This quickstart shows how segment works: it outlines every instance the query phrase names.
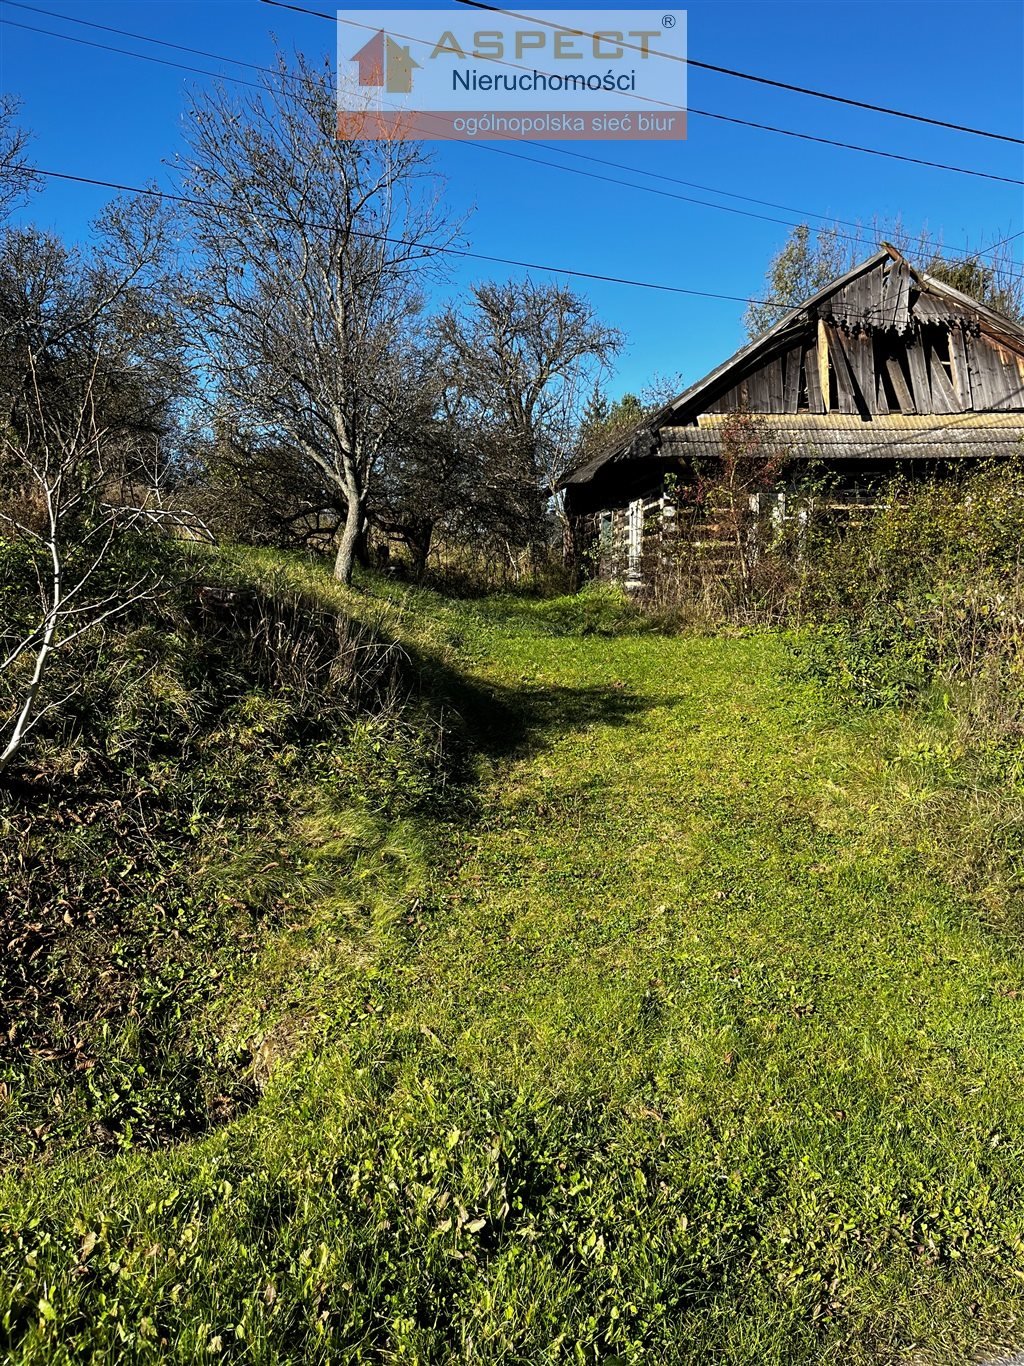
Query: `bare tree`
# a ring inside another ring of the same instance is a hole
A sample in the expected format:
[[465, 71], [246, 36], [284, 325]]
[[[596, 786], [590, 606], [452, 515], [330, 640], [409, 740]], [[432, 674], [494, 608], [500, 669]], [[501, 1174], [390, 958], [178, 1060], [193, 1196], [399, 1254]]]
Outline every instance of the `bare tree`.
[[419, 283], [438, 264], [437, 250], [453, 238], [438, 188], [421, 145], [411, 141], [353, 142], [336, 139], [336, 105], [330, 64], [315, 69], [302, 58], [293, 70], [281, 59], [264, 92], [240, 102], [220, 90], [193, 104], [187, 173], [193, 223], [201, 262], [199, 288], [193, 298], [206, 365], [215, 382], [221, 410], [231, 407], [236, 431], [265, 446], [276, 443], [297, 451], [342, 519], [334, 574], [349, 583], [359, 542], [366, 525], [373, 476], [403, 398], [403, 352], [411, 340], [422, 305]]
[[125, 534], [143, 521], [172, 525], [173, 515], [167, 507], [150, 509], [146, 490], [162, 483], [161, 437], [174, 428], [175, 406], [187, 391], [188, 379], [167, 268], [168, 218], [152, 200], [113, 203], [97, 224], [96, 249], [83, 252], [35, 229], [8, 228], [0, 232], [0, 548], [12, 569], [0, 632], [0, 677], [11, 714], [0, 720], [0, 772], [6, 769], [42, 716], [65, 699], [45, 699], [55, 658], [81, 637], [130, 607], [148, 592], [146, 574], [120, 556]]
[[8, 228], [0, 232], [0, 419], [20, 431], [42, 405], [52, 418], [80, 411], [86, 387], [97, 413], [97, 424], [114, 435], [162, 437], [172, 424], [174, 406], [190, 388], [180, 326], [172, 304], [176, 285], [169, 259], [170, 218], [153, 199], [147, 197], [113, 203], [94, 225], [97, 241], [94, 250], [85, 252], [35, 228]]
[[8, 423], [0, 433], [0, 472], [5, 492], [0, 508], [0, 539], [19, 546], [36, 580], [38, 593], [35, 617], [21, 632], [10, 623], [0, 624], [0, 673], [14, 702], [13, 714], [0, 723], [0, 776], [44, 714], [68, 700], [66, 695], [40, 705], [45, 679], [56, 653], [130, 607], [152, 591], [145, 574], [129, 582], [106, 573], [116, 541], [144, 514], [144, 509], [128, 509], [105, 502], [110, 472], [103, 453], [110, 434], [98, 426], [94, 394], [101, 357], [97, 354], [75, 410], [53, 413], [39, 386], [35, 357], [30, 353], [27, 366], [36, 402], [19, 433]]
[[16, 121], [20, 106], [19, 102], [12, 94], [0, 93], [0, 220], [5, 219], [13, 207], [29, 193], [38, 183], [38, 178], [34, 173], [26, 156], [29, 135]]
[[556, 497], [561, 481], [576, 457], [580, 421], [595, 380], [601, 375], [624, 344], [621, 332], [601, 322], [589, 301], [560, 284], [538, 284], [528, 280], [474, 285], [468, 309], [446, 309], [434, 325], [447, 358], [447, 370], [460, 396], [463, 424], [482, 433], [485, 459], [481, 477], [506, 500], [513, 489], [530, 522], [539, 521], [545, 503]]

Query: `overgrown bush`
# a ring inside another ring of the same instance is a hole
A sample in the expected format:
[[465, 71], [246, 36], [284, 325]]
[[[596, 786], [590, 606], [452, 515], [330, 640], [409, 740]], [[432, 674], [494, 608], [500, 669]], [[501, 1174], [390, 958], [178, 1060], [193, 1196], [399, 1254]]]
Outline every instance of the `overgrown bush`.
[[881, 494], [876, 512], [838, 537], [826, 527], [811, 531], [803, 580], [803, 610], [822, 627], [807, 651], [810, 667], [858, 700], [871, 704], [908, 701], [936, 685], [957, 690], [962, 702], [993, 704], [1001, 728], [1024, 725], [1024, 691], [1022, 687], [1024, 628], [1024, 467], [1014, 461], [965, 475], [949, 474], [917, 484], [896, 480]]
[[[302, 835], [295, 821], [319, 788], [338, 806], [362, 800], [376, 810], [406, 812], [444, 787], [445, 730], [410, 703], [409, 658], [377, 629], [282, 581], [255, 582], [207, 552], [143, 541], [135, 547], [131, 574], [144, 562], [161, 589], [103, 631], [81, 637], [55, 661], [52, 697], [66, 701], [46, 714], [0, 790], [0, 1003], [0, 1150], [23, 1157], [60, 1139], [126, 1145], [162, 1142], [228, 1116], [254, 1092], [244, 1043], [227, 1047], [211, 1024], [210, 1009], [271, 928], [306, 896], [301, 884]], [[15, 551], [1, 547], [0, 612], [16, 617], [27, 586]]]
[[[543, 543], [519, 545], [488, 537], [475, 541], [437, 539], [431, 551], [423, 583], [447, 595], [468, 598], [486, 597], [491, 594], [512, 592], [544, 597], [567, 594], [573, 587], [573, 573], [566, 565], [560, 547]], [[408, 578], [414, 577], [413, 567], [399, 556], [394, 566]]]

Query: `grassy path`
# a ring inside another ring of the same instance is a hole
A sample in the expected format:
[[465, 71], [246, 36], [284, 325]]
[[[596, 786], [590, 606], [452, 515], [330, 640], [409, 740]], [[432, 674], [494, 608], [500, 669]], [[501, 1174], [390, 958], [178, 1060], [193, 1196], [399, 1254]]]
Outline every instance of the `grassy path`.
[[[540, 639], [528, 630], [490, 641], [483, 671], [514, 695], [531, 721], [515, 758], [500, 767], [481, 828], [468, 836], [442, 921], [409, 967], [407, 1020], [442, 1036], [461, 1087], [474, 1075], [512, 1091], [598, 1108], [624, 1191], [609, 1182], [595, 1225], [604, 1237], [608, 1276], [622, 1257], [626, 1299], [657, 1305], [671, 1276], [680, 1315], [653, 1359], [782, 1359], [887, 1355], [921, 1341], [959, 1361], [973, 1339], [1005, 1318], [1024, 1266], [1020, 1259], [1022, 1116], [1021, 956], [999, 948], [928, 870], [927, 828], [915, 818], [930, 777], [900, 752], [918, 744], [889, 719], [838, 719], [795, 681], [779, 640]], [[582, 1140], [578, 1184], [606, 1179], [605, 1164]], [[566, 1277], [567, 1297], [595, 1298], [590, 1269]], [[655, 1173], [673, 1174], [666, 1192]]]
[[[793, 677], [784, 643], [769, 635], [710, 640], [554, 635], [543, 613], [464, 609], [447, 620], [472, 679], [491, 770], [475, 819], [431, 831], [426, 875], [399, 838], [362, 854], [374, 953], [355, 954], [350, 936], [319, 927], [324, 957], [294, 994], [293, 1031], [316, 1039], [305, 1060], [279, 1071], [253, 1113], [192, 1148], [46, 1172], [18, 1197], [38, 1220], [37, 1281], [25, 1270], [7, 1320], [23, 1361], [100, 1360], [119, 1342], [126, 1359], [296, 1361], [666, 1363], [965, 1362], [975, 1348], [1019, 1343], [1024, 1267], [1024, 954], [992, 936], [940, 881], [922, 809], [937, 779], [920, 736], [890, 717], [841, 717]], [[64, 1264], [97, 1229], [108, 1269], [75, 1279]], [[33, 1325], [25, 1298], [39, 1293], [49, 1304]]]

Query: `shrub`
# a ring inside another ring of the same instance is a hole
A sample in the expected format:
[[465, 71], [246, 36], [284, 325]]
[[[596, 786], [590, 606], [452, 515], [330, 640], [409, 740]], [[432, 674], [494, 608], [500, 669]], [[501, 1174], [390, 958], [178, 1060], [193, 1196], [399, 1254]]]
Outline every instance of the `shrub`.
[[[60, 657], [57, 684], [67, 701], [46, 714], [0, 793], [0, 941], [0, 993], [5, 1009], [0, 1081], [10, 1101], [0, 1111], [0, 1148], [21, 1157], [55, 1141], [158, 1144], [226, 1117], [253, 1095], [244, 1043], [228, 1046], [211, 1023], [211, 1010], [272, 928], [301, 900], [302, 836], [293, 819], [315, 792], [359, 794], [373, 810], [418, 810], [444, 783], [444, 727], [409, 701], [408, 659], [396, 644], [308, 590], [233, 573], [207, 552], [143, 543], [135, 549], [158, 569], [162, 590], [104, 631], [81, 638]], [[1, 604], [17, 612], [25, 581], [16, 553], [3, 547]]]
[[1002, 692], [1002, 712], [1008, 697], [1024, 721], [1024, 696], [1021, 691], [1024, 578], [1020, 557], [1024, 539], [1024, 467], [1011, 463], [913, 485], [897, 480], [883, 494], [878, 512], [837, 539], [819, 531], [809, 547], [804, 599], [810, 614], [826, 627], [805, 654], [814, 671], [837, 682], [848, 694], [868, 703], [902, 702], [925, 693], [933, 684], [991, 691]]

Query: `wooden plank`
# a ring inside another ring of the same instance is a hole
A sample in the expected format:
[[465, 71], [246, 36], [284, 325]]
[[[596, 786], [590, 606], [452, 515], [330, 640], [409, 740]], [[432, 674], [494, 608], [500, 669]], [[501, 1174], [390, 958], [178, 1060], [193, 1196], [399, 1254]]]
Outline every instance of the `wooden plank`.
[[917, 410], [911, 393], [898, 358], [890, 355], [886, 360], [886, 370], [899, 406], [900, 412], [907, 414], [915, 414]]
[[872, 324], [875, 328], [881, 325], [883, 317], [883, 303], [885, 280], [883, 267], [880, 263], [870, 274], [871, 285], [870, 314]]
[[893, 311], [889, 293], [890, 283], [892, 279], [892, 268], [887, 275], [883, 273], [880, 302], [880, 310], [876, 322], [877, 326], [883, 329], [891, 328]]
[[938, 351], [935, 338], [930, 338], [925, 347], [925, 354], [929, 372], [933, 411], [939, 414], [945, 415], [961, 411], [959, 399], [948, 376]]
[[910, 278], [905, 262], [896, 262], [890, 271], [887, 284], [886, 303], [887, 322], [889, 326], [901, 332], [906, 331], [909, 326], [909, 296]]
[[998, 406], [999, 388], [993, 373], [994, 363], [991, 347], [983, 336], [971, 336], [966, 339], [968, 352], [973, 395], [976, 409], [990, 410]]
[[968, 362], [963, 332], [959, 327], [954, 326], [949, 328], [949, 346], [955, 386], [962, 410], [971, 410], [974, 406], [971, 386], [970, 369]]
[[821, 387], [819, 373], [817, 344], [812, 343], [805, 348], [804, 355], [804, 372], [809, 409], [810, 413], [820, 414], [826, 410], [822, 400]]
[[819, 388], [822, 401], [821, 411], [826, 412], [830, 411], [830, 379], [828, 329], [823, 320], [819, 319], [817, 333], [817, 352]]
[[828, 342], [832, 358], [833, 372], [836, 378], [838, 397], [838, 405], [840, 413], [849, 414], [858, 414], [865, 405], [859, 396], [856, 381], [845, 349], [842, 335], [838, 330], [829, 329]]
[[932, 413], [932, 399], [924, 350], [919, 335], [906, 338], [906, 352], [913, 396], [916, 411], [925, 414]]
[[745, 382], [747, 393], [747, 405], [752, 412], [769, 412], [769, 389], [767, 372], [763, 367], [750, 373]]
[[799, 345], [786, 355], [785, 399], [784, 412], [789, 413], [796, 413], [799, 408], [799, 401], [802, 384], [805, 348]]
[[964, 349], [967, 353], [967, 363], [968, 371], [971, 376], [971, 391], [975, 405], [975, 412], [984, 411], [989, 405], [989, 393], [984, 377], [984, 370], [978, 354], [980, 337], [969, 334], [964, 337]]
[[769, 384], [770, 412], [775, 413], [785, 413], [784, 393], [785, 383], [782, 357], [778, 356], [771, 361], [769, 367]]
[[883, 302], [882, 325], [886, 328], [892, 328], [894, 324], [900, 291], [900, 276], [898, 263], [893, 263], [885, 277], [883, 296]]
[[911, 303], [910, 299], [911, 281], [909, 270], [905, 263], [900, 263], [899, 293], [894, 314], [894, 328], [901, 333], [908, 331], [911, 325]]
[[850, 361], [861, 401], [869, 413], [875, 413], [877, 409], [873, 350], [870, 336], [861, 331], [857, 336], [848, 338], [845, 342], [845, 350]]

